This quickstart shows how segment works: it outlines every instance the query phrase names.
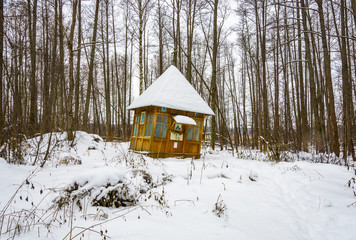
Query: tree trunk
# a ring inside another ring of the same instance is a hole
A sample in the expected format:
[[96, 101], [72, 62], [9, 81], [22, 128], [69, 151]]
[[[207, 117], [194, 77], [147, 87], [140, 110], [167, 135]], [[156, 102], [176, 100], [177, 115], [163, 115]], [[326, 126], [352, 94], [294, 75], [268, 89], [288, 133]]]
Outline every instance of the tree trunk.
[[90, 57], [89, 70], [88, 83], [87, 88], [86, 101], [83, 119], [83, 127], [84, 131], [86, 131], [88, 127], [89, 109], [90, 98], [94, 75], [94, 64], [95, 52], [96, 44], [97, 30], [98, 20], [99, 4], [100, 0], [96, 0], [95, 16], [94, 21], [94, 26], [93, 30], [92, 43]]
[[57, 95], [58, 75], [58, 70], [56, 66], [57, 60], [57, 56], [58, 32], [58, 0], [54, 0], [54, 10], [55, 14], [54, 21], [54, 31], [52, 51], [51, 58], [51, 70], [50, 77], [51, 75], [50, 84], [50, 92], [49, 103], [46, 108], [45, 111], [45, 119], [44, 124], [46, 124], [46, 130], [51, 132], [54, 128], [55, 123], [54, 119], [50, 119], [55, 116], [56, 107], [55, 106], [56, 99]]
[[[214, 6], [213, 12], [214, 10], [213, 21], [213, 40], [212, 61], [212, 70], [211, 87], [211, 108], [214, 113], [216, 110], [216, 104], [218, 99], [217, 94], [217, 85], [216, 81], [217, 73], [217, 62], [218, 48], [217, 27], [218, 6], [219, 0], [214, 0]], [[215, 149], [216, 133], [216, 120], [215, 115], [211, 117], [211, 138], [210, 142], [212, 149]]]
[[120, 134], [120, 119], [121, 116], [123, 127], [122, 135], [123, 133], [123, 139], [127, 138], [126, 137], [126, 126], [125, 119], [126, 113], [125, 114], [126, 101], [125, 103], [126, 93], [127, 69], [127, 33], [128, 29], [127, 22], [127, 14], [125, 17], [125, 43], [124, 64], [124, 74], [123, 72], [124, 78], [123, 77], [124, 84], [123, 88], [124, 86], [123, 92], [124, 90], [124, 96], [122, 100], [121, 93], [121, 89], [119, 85], [119, 77], [118, 64], [117, 60], [118, 58], [117, 54], [116, 41], [116, 33], [114, 17], [114, 7], [112, 4], [112, 22], [113, 24], [112, 29], [113, 33], [114, 49], [114, 54], [115, 74], [117, 86], [117, 104], [119, 111], [115, 114], [117, 115], [121, 114], [120, 115], [120, 117], [118, 116], [117, 123], [118, 132], [118, 136], [122, 136]]
[[138, 0], [137, 3], [138, 3], [139, 21], [139, 82], [140, 80], [139, 92], [140, 96], [142, 94], [144, 90], [144, 86], [143, 65], [143, 50], [144, 52], [143, 45], [143, 18], [144, 10], [142, 4], [142, 0]]
[[196, 0], [188, 0], [187, 3], [187, 52], [187, 63], [186, 74], [186, 78], [188, 82], [192, 83], [192, 51], [193, 47], [194, 29], [195, 24], [196, 6]]
[[315, 142], [317, 151], [322, 151], [323, 147], [322, 142], [322, 138], [320, 121], [316, 96], [316, 94], [315, 77], [314, 79], [315, 73], [313, 67], [311, 55], [311, 51], [307, 24], [307, 18], [306, 7], [304, 3], [304, 0], [301, 0], [302, 15], [302, 19], [304, 32], [304, 38], [305, 44], [306, 58], [308, 66], [309, 77], [310, 85], [311, 111], [312, 111], [314, 117], [315, 131]]
[[266, 139], [269, 139], [269, 120], [268, 103], [267, 86], [266, 55], [266, 29], [267, 29], [266, 25], [267, 11], [267, 2], [264, 0], [262, 0], [262, 27], [259, 28], [261, 32], [260, 36], [261, 40], [260, 42], [261, 44], [261, 51], [262, 73], [262, 90], [263, 112], [263, 134]]
[[163, 74], [163, 23], [162, 18], [163, 18], [162, 14], [161, 10], [162, 11], [161, 7], [160, 0], [158, 0], [158, 30], [159, 50], [159, 55], [158, 70], [158, 74], [159, 76]]
[[106, 133], [107, 141], [112, 141], [111, 119], [111, 111], [110, 90], [110, 79], [109, 50], [109, 8], [109, 4], [108, 0], [105, 1], [106, 25], [106, 53], [104, 50], [104, 55], [106, 54], [106, 67], [107, 67], [106, 72], [107, 74], [105, 88], [105, 93], [106, 113]]
[[275, 96], [274, 117], [274, 139], [279, 140], [279, 128], [280, 122], [279, 124], [280, 119], [279, 112], [279, 55], [280, 37], [279, 15], [280, 8], [278, 4], [276, 11], [276, 21], [277, 37], [275, 45], [274, 58], [274, 81], [275, 87], [274, 91]]
[[353, 141], [352, 137], [353, 137], [354, 128], [353, 124], [354, 118], [353, 107], [352, 92], [351, 76], [349, 76], [349, 65], [348, 67], [347, 51], [348, 47], [346, 41], [346, 30], [347, 32], [346, 23], [347, 19], [345, 15], [346, 15], [346, 5], [345, 0], [341, 0], [341, 5], [340, 9], [341, 15], [341, 46], [340, 53], [341, 51], [342, 71], [342, 76], [343, 108], [344, 132], [344, 156], [345, 162], [349, 153], [355, 160]]
[[76, 22], [77, 6], [78, 1], [74, 0], [73, 2], [72, 17], [72, 21], [71, 25], [69, 38], [67, 42], [67, 46], [69, 54], [69, 85], [68, 104], [66, 113], [67, 117], [67, 129], [68, 139], [69, 141], [73, 140], [73, 127], [74, 129], [73, 122], [74, 124], [73, 118], [72, 107], [74, 88], [74, 56], [73, 47], [74, 31]]
[[62, 131], [66, 128], [64, 119], [66, 110], [64, 104], [68, 102], [66, 102], [65, 89], [65, 84], [64, 53], [64, 36], [63, 15], [63, 0], [59, 0], [59, 17], [58, 21], [59, 29], [59, 58], [60, 56], [59, 63], [59, 93], [57, 99], [56, 97], [58, 107], [59, 125], [59, 126]]
[[322, 41], [324, 57], [324, 71], [327, 91], [328, 93], [328, 102], [327, 107], [329, 119], [330, 127], [330, 131], [331, 151], [335, 153], [338, 157], [340, 152], [340, 147], [338, 137], [338, 132], [336, 119], [334, 99], [331, 70], [331, 64], [328, 46], [327, 43], [327, 37], [325, 27], [325, 23], [323, 9], [323, 0], [317, 0], [320, 23]]
[[37, 95], [36, 72], [36, 34], [37, 12], [37, 0], [33, 0], [33, 6], [31, 9], [31, 2], [32, 1], [28, 0], [29, 22], [30, 49], [31, 61], [31, 65], [30, 88], [30, 94], [31, 98], [30, 103], [30, 109], [29, 128], [29, 132], [30, 134], [34, 134], [37, 130]]
[[[4, 60], [3, 55], [3, 48], [4, 44], [3, 40], [4, 32], [4, 2], [2, 1], [0, 1], [0, 64], [1, 62], [0, 67], [0, 134], [2, 131], [4, 126], [5, 120], [5, 115], [3, 109], [3, 64]], [[0, 138], [0, 145], [1, 147], [3, 143], [3, 139], [1, 136]]]
[[74, 127], [76, 130], [79, 129], [79, 106], [80, 98], [79, 100], [80, 92], [80, 75], [81, 55], [81, 36], [82, 32], [81, 25], [81, 1], [78, 1], [78, 33], [77, 52], [77, 61], [76, 72], [75, 91], [75, 108]]
[[49, 30], [48, 26], [49, 26], [48, 20], [49, 20], [48, 12], [48, 8], [47, 1], [45, 1], [45, 10], [42, 11], [43, 23], [43, 34], [44, 50], [43, 48], [44, 54], [44, 66], [43, 87], [43, 113], [41, 125], [41, 134], [43, 134], [49, 130], [50, 123], [50, 116], [49, 114], [51, 113], [50, 108], [51, 108], [50, 103], [50, 91], [49, 93], [51, 80], [50, 80], [49, 47]]

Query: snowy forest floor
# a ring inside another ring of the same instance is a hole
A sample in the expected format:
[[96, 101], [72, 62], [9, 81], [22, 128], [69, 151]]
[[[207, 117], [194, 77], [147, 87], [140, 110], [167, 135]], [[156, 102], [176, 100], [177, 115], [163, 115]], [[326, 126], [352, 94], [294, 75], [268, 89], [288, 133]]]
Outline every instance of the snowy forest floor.
[[[78, 132], [72, 147], [65, 140], [65, 134], [54, 134], [50, 157], [44, 168], [29, 165], [10, 165], [4, 159], [0, 159], [0, 239], [101, 239], [231, 239], [356, 239], [356, 209], [353, 189], [348, 187], [349, 180], [355, 176], [354, 169], [336, 165], [304, 161], [282, 162], [278, 163], [237, 158], [225, 151], [213, 152], [204, 150], [203, 157], [197, 160], [172, 158], [164, 159], [154, 159], [128, 152], [128, 143], [105, 143], [99, 136]], [[47, 134], [42, 141], [35, 139], [28, 140], [24, 161], [31, 164], [36, 158], [39, 163], [46, 150], [49, 136]], [[118, 208], [110, 207], [92, 206], [93, 200], [112, 193], [109, 189], [115, 189], [124, 194], [122, 204], [126, 205]]]

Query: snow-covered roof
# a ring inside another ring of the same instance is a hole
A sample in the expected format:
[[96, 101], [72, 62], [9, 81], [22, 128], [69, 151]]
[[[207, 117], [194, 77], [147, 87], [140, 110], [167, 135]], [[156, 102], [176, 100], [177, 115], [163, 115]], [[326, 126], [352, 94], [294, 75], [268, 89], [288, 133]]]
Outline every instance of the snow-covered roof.
[[176, 123], [179, 123], [191, 125], [196, 125], [196, 124], [195, 120], [187, 116], [181, 115], [175, 115], [177, 116], [173, 116], [174, 119]]
[[128, 108], [129, 109], [135, 109], [140, 107], [153, 106], [164, 107], [172, 109], [194, 112], [200, 113], [208, 115], [214, 115], [214, 113], [208, 105], [190, 84], [182, 74], [176, 67], [172, 65], [148, 88], [138, 97], [136, 98]]

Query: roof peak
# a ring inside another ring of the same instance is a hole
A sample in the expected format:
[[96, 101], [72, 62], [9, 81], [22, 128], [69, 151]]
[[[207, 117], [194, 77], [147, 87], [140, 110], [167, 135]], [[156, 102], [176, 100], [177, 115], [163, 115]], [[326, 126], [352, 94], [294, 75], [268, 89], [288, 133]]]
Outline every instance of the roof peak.
[[193, 112], [201, 113], [209, 115], [215, 115], [211, 109], [205, 101], [201, 97], [198, 93], [183, 75], [175, 66], [171, 65], [165, 72], [144, 91], [141, 95], [136, 98], [128, 108], [129, 109], [133, 109], [141, 107], [150, 106], [166, 107], [168, 108], [186, 111]]

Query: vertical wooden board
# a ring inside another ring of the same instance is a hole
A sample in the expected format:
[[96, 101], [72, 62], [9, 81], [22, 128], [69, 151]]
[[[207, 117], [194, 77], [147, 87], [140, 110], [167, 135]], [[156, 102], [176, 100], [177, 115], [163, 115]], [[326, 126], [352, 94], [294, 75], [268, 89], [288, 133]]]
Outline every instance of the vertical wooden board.
[[[200, 154], [201, 148], [201, 143], [203, 134], [204, 126], [204, 121], [205, 115], [198, 113], [195, 117], [195, 113], [171, 109], [167, 109], [166, 113], [161, 113], [161, 107], [149, 106], [151, 107], [140, 108], [135, 110], [134, 120], [136, 116], [141, 115], [142, 110], [146, 112], [146, 118], [144, 124], [139, 124], [137, 133], [137, 137], [132, 137], [130, 143], [130, 148], [140, 151], [148, 151], [157, 157], [161, 157], [178, 156], [173, 153], [188, 153], [181, 157], [191, 157], [198, 158], [201, 156], [195, 154]], [[170, 140], [170, 129], [173, 121], [172, 115], [183, 115], [188, 116], [201, 121], [199, 138], [200, 142], [191, 141], [187, 141], [186, 138], [187, 137], [186, 132], [184, 132], [183, 141], [174, 141]], [[156, 119], [158, 114], [164, 116], [168, 116], [166, 139], [153, 138], [154, 136], [156, 125]], [[144, 137], [145, 131], [146, 126], [147, 128], [147, 119], [150, 114], [153, 115], [152, 128], [150, 137]], [[174, 142], [177, 142], [177, 146], [178, 147], [174, 148]], [[132, 133], [134, 126], [134, 121], [132, 124]], [[189, 155], [190, 152], [193, 155]], [[154, 154], [159, 153], [161, 154]]]
[[[163, 157], [165, 152], [166, 152], [167, 145], [167, 141], [159, 141], [157, 152]], [[159, 154], [158, 157], [160, 156]]]
[[136, 150], [139, 151], [143, 150], [142, 149], [143, 138], [137, 138]]
[[[146, 130], [147, 122], [147, 115], [146, 118], [144, 125], [142, 127], [142, 136], [143, 138]], [[146, 111], [146, 113], [147, 113], [147, 112]]]
[[187, 147], [187, 151], [185, 152], [190, 153], [199, 153], [198, 151], [199, 147], [199, 143], [198, 142], [196, 143], [190, 142], [190, 144], [185, 147]]
[[186, 125], [186, 127], [184, 131], [184, 136], [183, 140], [184, 138], [183, 142], [184, 146], [183, 144], [183, 153], [191, 153], [191, 142], [189, 141], [187, 141], [187, 134], [189, 126], [190, 125]]
[[143, 139], [142, 147], [142, 151], [149, 151], [150, 139], [146, 138]]
[[143, 125], [140, 125], [139, 123], [138, 132], [138, 137], [142, 137], [143, 135]]
[[186, 148], [185, 150], [186, 144], [186, 133], [187, 127], [185, 127], [183, 134], [182, 150], [182, 153], [186, 153]]
[[156, 107], [152, 107], [152, 113], [153, 117], [152, 124], [151, 133], [149, 145], [149, 150], [147, 151], [153, 152], [153, 139], [155, 130], [156, 120]]
[[182, 153], [183, 151], [183, 142], [181, 141], [171, 141], [171, 139], [168, 143], [168, 145], [169, 147], [167, 152], [176, 153]]
[[200, 144], [198, 143], [194, 144], [192, 144], [191, 154], [192, 153], [200, 153], [199, 148]]
[[184, 147], [185, 153], [191, 153], [192, 151], [192, 144], [190, 142], [186, 142], [186, 143]]
[[152, 150], [151, 151], [155, 153], [164, 153], [166, 148], [166, 141], [162, 141], [158, 140], [159, 141], [153, 140], [151, 146], [152, 146]]
[[138, 151], [138, 147], [137, 149], [138, 143], [138, 138], [135, 138], [134, 146], [134, 150]]
[[201, 151], [201, 149], [202, 139], [203, 141], [202, 137], [204, 129], [204, 126], [205, 114], [202, 114], [202, 118], [200, 119], [201, 123], [200, 132], [200, 139], [198, 149], [198, 153], [202, 152]]
[[156, 142], [154, 141], [154, 137], [156, 125], [156, 119], [157, 113], [156, 115], [157, 107], [154, 107], [154, 111], [152, 125], [153, 123], [152, 130], [151, 139], [150, 148], [150, 152], [155, 152], [157, 151]]
[[153, 152], [157, 152], [158, 150], [158, 143], [154, 141], [152, 141], [151, 144], [151, 150], [149, 151]]
[[[170, 140], [170, 128], [172, 124], [173, 118], [171, 116], [167, 115], [168, 117], [167, 127], [166, 138], [166, 142], [164, 151], [167, 152], [171, 151], [170, 150], [170, 146], [169, 146], [171, 141]], [[173, 145], [172, 146], [173, 148]]]

